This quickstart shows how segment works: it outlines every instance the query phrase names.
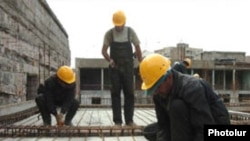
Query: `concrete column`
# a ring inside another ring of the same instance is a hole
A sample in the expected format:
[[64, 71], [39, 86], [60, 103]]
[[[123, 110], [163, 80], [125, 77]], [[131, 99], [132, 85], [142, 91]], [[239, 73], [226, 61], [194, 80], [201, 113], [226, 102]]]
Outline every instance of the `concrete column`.
[[214, 90], [215, 80], [215, 70], [213, 68], [212, 73], [212, 86]]
[[104, 89], [104, 68], [102, 68], [101, 71], [101, 91], [105, 90]]
[[232, 79], [233, 77], [232, 84], [232, 94], [230, 96], [230, 103], [238, 103], [239, 101], [238, 97], [239, 97], [238, 93], [236, 91], [236, 87], [235, 72], [236, 72], [235, 65], [235, 61], [233, 61], [233, 66]]
[[75, 69], [76, 81], [76, 97], [79, 101], [81, 104], [81, 88], [80, 84], [81, 86], [80, 79], [80, 68], [76, 67]]
[[191, 70], [191, 75], [195, 74], [194, 73], [194, 70], [192, 68]]
[[226, 73], [224, 69], [223, 72], [223, 90], [226, 90], [226, 74], [224, 73]]

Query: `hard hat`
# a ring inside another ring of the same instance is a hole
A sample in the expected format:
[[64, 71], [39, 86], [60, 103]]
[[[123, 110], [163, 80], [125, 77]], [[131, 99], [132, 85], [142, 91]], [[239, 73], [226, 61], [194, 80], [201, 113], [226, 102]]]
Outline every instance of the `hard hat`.
[[116, 26], [120, 26], [124, 25], [126, 21], [126, 17], [123, 11], [119, 10], [120, 11], [116, 11], [113, 15], [113, 24]]
[[151, 88], [165, 73], [170, 69], [171, 61], [167, 58], [159, 54], [155, 53], [153, 54], [151, 54], [145, 57], [140, 64], [140, 74], [143, 81], [141, 88], [143, 90], [147, 90]]
[[58, 69], [57, 74], [58, 78], [64, 82], [68, 84], [71, 84], [75, 82], [75, 75], [72, 69], [68, 66], [64, 66], [66, 65], [62, 66]]
[[192, 63], [190, 58], [186, 58], [182, 61], [185, 62], [186, 62], [187, 66], [187, 68], [190, 68], [191, 67], [191, 63]]
[[199, 74], [197, 73], [196, 72], [193, 76], [197, 78], [200, 78]]

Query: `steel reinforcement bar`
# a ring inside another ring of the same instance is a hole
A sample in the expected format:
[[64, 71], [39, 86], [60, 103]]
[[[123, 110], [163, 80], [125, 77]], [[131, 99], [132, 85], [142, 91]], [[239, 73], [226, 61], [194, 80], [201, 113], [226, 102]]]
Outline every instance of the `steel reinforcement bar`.
[[[97, 136], [101, 137], [108, 136], [138, 136], [143, 135], [144, 126], [123, 126], [119, 127], [111, 126], [65, 126], [61, 127], [55, 126], [22, 126], [10, 125], [8, 126], [0, 126], [0, 137], [82, 137]], [[250, 120], [236, 121], [238, 120], [231, 120], [231, 124], [234, 125], [250, 125]]]
[[127, 136], [134, 135], [132, 136], [142, 135], [144, 127], [142, 126], [123, 126], [119, 127], [109, 126], [79, 126], [75, 127], [65, 126], [61, 127], [53, 126], [0, 126], [0, 137], [43, 137], [47, 136], [54, 137], [78, 137], [97, 136], [101, 136], [99, 137], [108, 136]]

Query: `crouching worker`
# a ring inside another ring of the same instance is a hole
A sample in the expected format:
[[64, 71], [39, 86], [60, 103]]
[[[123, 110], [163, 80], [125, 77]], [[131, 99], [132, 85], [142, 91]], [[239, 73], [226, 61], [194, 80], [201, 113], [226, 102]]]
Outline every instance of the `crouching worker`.
[[[72, 126], [72, 120], [75, 115], [77, 110], [79, 106], [79, 102], [75, 99], [75, 90], [76, 86], [75, 79], [76, 81], [75, 75], [73, 71], [70, 67], [66, 66], [61, 66], [57, 71], [57, 73], [51, 76], [47, 79], [45, 80], [44, 85], [45, 86], [40, 85], [38, 89], [39, 89], [39, 93], [35, 100], [35, 101], [40, 112], [43, 120], [44, 125], [51, 125], [51, 114], [55, 116], [57, 123], [58, 127], [59, 126], [65, 125]], [[60, 108], [60, 111], [56, 110]]]
[[187, 69], [191, 67], [191, 63], [192, 63], [191, 59], [187, 58], [186, 58], [182, 61], [178, 61], [174, 62], [173, 67], [172, 65], [172, 69], [173, 69], [179, 72], [184, 74], [188, 74], [188, 70]]
[[140, 74], [143, 81], [142, 85], [142, 89], [145, 90], [148, 95], [152, 94], [153, 99], [155, 106], [157, 122], [149, 125], [145, 127], [144, 131], [144, 135], [148, 140], [153, 141], [204, 141], [204, 131], [203, 129], [205, 124], [215, 124], [214, 120], [204, 93], [205, 91], [203, 87], [200, 83], [198, 79], [190, 75], [186, 75], [178, 72], [170, 67], [171, 63], [169, 59], [159, 54], [152, 54], [144, 58], [140, 64]]

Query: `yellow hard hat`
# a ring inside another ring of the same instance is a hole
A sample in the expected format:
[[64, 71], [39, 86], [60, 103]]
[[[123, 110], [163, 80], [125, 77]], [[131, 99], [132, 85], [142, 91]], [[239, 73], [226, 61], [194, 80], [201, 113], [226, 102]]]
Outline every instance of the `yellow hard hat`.
[[186, 58], [182, 61], [186, 62], [187, 66], [187, 68], [190, 68], [192, 63], [190, 58]]
[[143, 90], [147, 90], [151, 88], [157, 82], [171, 67], [171, 61], [167, 58], [159, 54], [155, 53], [154, 53], [145, 57], [140, 64], [139, 70], [140, 68], [140, 74], [143, 81], [141, 88]]
[[75, 74], [72, 69], [68, 66], [64, 66], [66, 65], [62, 66], [57, 70], [57, 77], [64, 82], [68, 84], [70, 84], [74, 83], [76, 79], [75, 78]]
[[124, 25], [126, 21], [126, 17], [123, 11], [119, 10], [120, 11], [116, 11], [113, 15], [113, 24], [116, 26], [120, 26]]

